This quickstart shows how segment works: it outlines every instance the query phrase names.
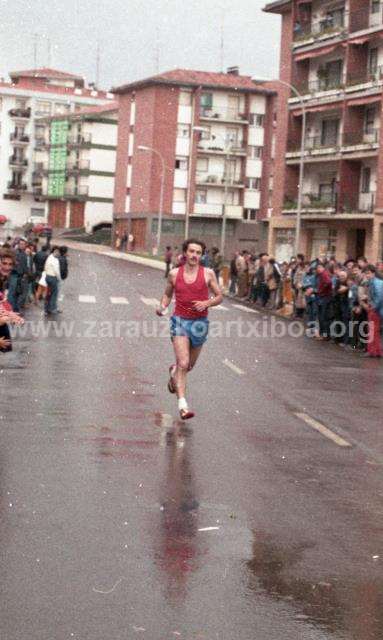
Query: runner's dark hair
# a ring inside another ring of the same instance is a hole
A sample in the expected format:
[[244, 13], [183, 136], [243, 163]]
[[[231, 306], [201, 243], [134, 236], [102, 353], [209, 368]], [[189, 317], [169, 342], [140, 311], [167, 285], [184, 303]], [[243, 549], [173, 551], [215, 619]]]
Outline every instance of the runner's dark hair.
[[182, 248], [183, 253], [186, 253], [187, 250], [189, 245], [192, 244], [196, 244], [200, 245], [202, 249], [202, 253], [204, 253], [206, 248], [206, 247], [205, 243], [199, 240], [191, 238], [184, 241]]

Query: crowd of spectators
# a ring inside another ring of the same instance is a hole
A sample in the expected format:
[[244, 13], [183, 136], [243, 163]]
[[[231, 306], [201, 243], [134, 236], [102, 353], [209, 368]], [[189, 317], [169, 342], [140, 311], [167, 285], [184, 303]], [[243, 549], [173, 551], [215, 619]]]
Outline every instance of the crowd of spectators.
[[60, 313], [58, 306], [58, 295], [60, 287], [68, 274], [67, 247], [50, 246], [49, 242], [40, 247], [38, 238], [28, 240], [23, 237], [8, 237], [0, 248], [0, 351], [12, 351], [10, 325], [18, 325], [23, 323], [23, 317], [27, 308], [33, 304], [40, 305], [43, 299], [44, 305], [44, 315], [48, 318], [53, 318]]
[[319, 340], [333, 340], [340, 346], [352, 350], [360, 350], [370, 357], [379, 357], [383, 355], [381, 334], [383, 325], [383, 261], [376, 264], [369, 264], [366, 258], [348, 259], [343, 265], [333, 258], [324, 260], [316, 259], [308, 262], [301, 253], [289, 262], [279, 264], [265, 253], [255, 256], [245, 250], [235, 254], [230, 263], [230, 274], [229, 295], [238, 297], [242, 300], [254, 305], [278, 311], [291, 310], [291, 315], [306, 322], [308, 329], [307, 335]]

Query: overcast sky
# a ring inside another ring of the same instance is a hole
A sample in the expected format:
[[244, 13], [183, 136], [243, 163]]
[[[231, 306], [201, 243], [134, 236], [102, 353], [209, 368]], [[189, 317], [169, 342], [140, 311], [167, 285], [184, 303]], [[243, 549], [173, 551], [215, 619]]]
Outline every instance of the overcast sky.
[[241, 72], [258, 77], [275, 77], [278, 73], [280, 17], [262, 13], [263, 0], [108, 0], [104, 2], [92, 0], [0, 0], [1, 15], [0, 38], [1, 75], [6, 78], [9, 71], [32, 68], [34, 61], [34, 40], [37, 39], [37, 66], [48, 66], [49, 39], [51, 52], [50, 66], [83, 75], [90, 81], [95, 80], [97, 43], [99, 39], [101, 52], [100, 84], [103, 89], [157, 73], [157, 58], [159, 58], [159, 70], [163, 71], [178, 67], [218, 71], [221, 65], [220, 45], [222, 19], [224, 26], [224, 66], [239, 65]]

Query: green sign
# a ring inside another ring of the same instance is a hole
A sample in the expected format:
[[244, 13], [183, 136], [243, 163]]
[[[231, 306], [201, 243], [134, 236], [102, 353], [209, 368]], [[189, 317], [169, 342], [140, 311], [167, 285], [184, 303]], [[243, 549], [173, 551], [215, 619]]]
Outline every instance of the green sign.
[[51, 122], [50, 135], [50, 150], [49, 163], [48, 186], [48, 196], [60, 198], [64, 196], [65, 190], [65, 185], [67, 154], [67, 145], [69, 125], [68, 120], [54, 120]]

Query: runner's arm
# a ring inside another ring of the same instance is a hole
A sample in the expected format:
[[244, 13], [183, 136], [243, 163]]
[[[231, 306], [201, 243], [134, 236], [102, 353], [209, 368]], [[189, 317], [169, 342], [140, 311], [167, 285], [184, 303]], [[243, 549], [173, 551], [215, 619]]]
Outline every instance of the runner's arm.
[[161, 316], [165, 314], [167, 309], [171, 302], [173, 297], [174, 287], [174, 276], [177, 270], [175, 269], [170, 271], [165, 291], [161, 299], [160, 306], [156, 311], [157, 315]]
[[215, 274], [212, 269], [208, 269], [208, 277], [209, 275], [208, 284], [209, 290], [215, 295], [211, 298], [210, 298], [207, 304], [208, 307], [212, 307], [217, 306], [223, 302], [223, 296], [220, 288]]

